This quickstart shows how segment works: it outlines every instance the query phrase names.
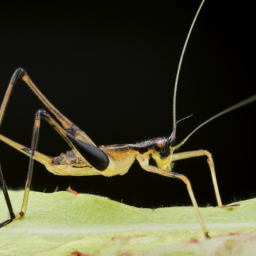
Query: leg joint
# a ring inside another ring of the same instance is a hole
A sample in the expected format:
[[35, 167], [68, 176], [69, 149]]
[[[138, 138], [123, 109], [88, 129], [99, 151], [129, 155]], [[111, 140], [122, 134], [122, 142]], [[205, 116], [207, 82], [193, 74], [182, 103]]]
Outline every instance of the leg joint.
[[37, 111], [36, 114], [36, 119], [39, 119], [41, 117], [39, 116], [44, 116], [50, 118], [50, 115], [45, 111], [47, 110], [41, 109]]
[[15, 84], [17, 81], [17, 80], [22, 79], [23, 76], [26, 75], [26, 71], [22, 68], [18, 68], [14, 73], [11, 79], [11, 83]]

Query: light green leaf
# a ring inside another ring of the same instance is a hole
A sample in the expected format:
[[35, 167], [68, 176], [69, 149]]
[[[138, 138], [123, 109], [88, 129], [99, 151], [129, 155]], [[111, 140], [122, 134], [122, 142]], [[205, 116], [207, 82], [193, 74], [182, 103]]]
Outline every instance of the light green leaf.
[[[222, 208], [214, 207], [200, 208], [203, 219], [212, 238], [207, 240], [204, 238], [193, 207], [176, 207], [153, 209], [142, 209], [122, 204], [103, 197], [85, 194], [74, 195], [67, 192], [58, 192], [50, 194], [35, 192], [30, 192], [30, 196], [27, 213], [24, 218], [13, 222], [0, 230], [0, 255], [69, 255], [73, 252], [78, 251], [88, 255], [114, 255], [216, 255], [212, 253], [218, 251], [219, 255], [226, 255], [232, 251], [231, 255], [255, 255], [256, 241], [256, 223], [256, 199], [239, 202], [240, 206]], [[22, 204], [23, 191], [10, 191], [10, 195], [14, 208], [18, 212]], [[4, 221], [9, 218], [3, 195], [0, 192], [0, 222]]]

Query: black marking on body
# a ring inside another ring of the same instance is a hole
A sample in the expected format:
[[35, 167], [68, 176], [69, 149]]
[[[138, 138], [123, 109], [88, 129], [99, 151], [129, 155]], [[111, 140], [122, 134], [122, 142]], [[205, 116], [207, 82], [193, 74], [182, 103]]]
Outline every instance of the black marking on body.
[[158, 137], [160, 138], [156, 138], [148, 140], [143, 142], [130, 145], [131, 147], [132, 148], [136, 150], [142, 154], [152, 149], [154, 149], [158, 152], [159, 152], [161, 160], [162, 159], [167, 158], [170, 154], [171, 153], [170, 146], [168, 142], [168, 139], [164, 137]]
[[150, 150], [155, 149], [160, 154], [160, 158], [163, 159], [167, 158], [171, 153], [170, 146], [168, 139], [164, 137], [158, 137], [160, 138], [156, 138], [148, 140], [134, 144], [121, 144], [111, 145], [111, 147], [112, 149], [121, 151], [126, 150], [132, 149], [137, 151], [141, 154], [143, 154], [149, 151]]
[[156, 144], [158, 140], [159, 139], [149, 139], [151, 140], [147, 140], [139, 143], [129, 145], [132, 146], [130, 147], [136, 150], [140, 153], [143, 154], [154, 148], [155, 148]]
[[170, 146], [168, 139], [164, 138], [162, 138], [162, 140], [157, 143], [157, 147], [156, 145], [155, 150], [159, 152], [161, 160], [162, 159], [163, 159], [167, 158], [170, 154], [171, 153]]
[[68, 136], [68, 137], [74, 144], [79, 151], [86, 160], [90, 164], [95, 168], [98, 170], [102, 171], [106, 169], [108, 167], [109, 163], [109, 159], [106, 154], [97, 147], [94, 146], [77, 139], [76, 138], [72, 136]]

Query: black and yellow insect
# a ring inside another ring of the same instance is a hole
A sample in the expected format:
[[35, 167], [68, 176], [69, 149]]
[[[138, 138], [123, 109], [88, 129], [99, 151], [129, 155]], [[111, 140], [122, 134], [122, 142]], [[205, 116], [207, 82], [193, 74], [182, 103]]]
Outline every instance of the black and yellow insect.
[[[30, 148], [21, 145], [0, 134], [0, 139], [30, 157], [30, 162], [23, 203], [20, 213], [16, 217], [11, 209], [11, 204], [8, 198], [3, 177], [2, 178], [3, 189], [10, 211], [11, 219], [1, 224], [3, 226], [18, 218], [23, 217], [26, 211], [33, 170], [33, 163], [34, 159], [44, 165], [51, 172], [58, 175], [80, 176], [99, 175], [107, 176], [122, 175], [126, 173], [136, 159], [144, 170], [165, 176], [182, 180], [186, 185], [193, 204], [204, 233], [206, 237], [208, 234], [202, 219], [189, 181], [185, 176], [172, 171], [172, 163], [182, 159], [200, 156], [207, 156], [208, 161], [212, 176], [218, 206], [222, 206], [221, 198], [219, 192], [215, 173], [213, 160], [210, 153], [205, 150], [201, 150], [179, 153], [174, 153], [189, 137], [195, 130], [184, 140], [179, 144], [175, 146], [176, 123], [176, 104], [174, 103], [173, 131], [171, 135], [167, 137], [163, 137], [147, 140], [143, 142], [132, 144], [105, 146], [97, 147], [89, 137], [79, 128], [63, 115], [45, 98], [32, 81], [24, 69], [19, 69], [14, 72], [3, 101], [0, 111], [0, 125], [14, 84], [20, 79], [26, 83], [45, 105], [48, 110], [41, 110], [37, 111], [35, 121], [32, 143]], [[63, 138], [72, 149], [68, 152], [55, 157], [50, 157], [36, 151], [39, 130], [41, 117], [47, 121]], [[249, 103], [255, 100], [256, 96], [252, 97], [224, 111], [203, 123], [200, 127], [206, 123], [219, 116], [241, 106]], [[155, 160], [157, 166], [153, 166], [149, 164], [150, 157]], [[178, 72], [176, 82], [175, 93], [177, 88]], [[174, 102], [176, 99], [176, 94], [174, 94]], [[49, 113], [54, 116], [53, 118]]]

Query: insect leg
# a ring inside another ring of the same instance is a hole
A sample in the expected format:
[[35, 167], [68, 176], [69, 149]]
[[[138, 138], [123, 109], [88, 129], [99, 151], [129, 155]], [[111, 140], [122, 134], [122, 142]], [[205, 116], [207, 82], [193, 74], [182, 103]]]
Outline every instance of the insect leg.
[[[64, 130], [56, 123], [57, 122], [52, 120], [52, 118], [48, 118], [46, 111], [42, 110], [36, 111], [36, 115], [34, 125], [33, 134], [32, 138], [31, 149], [26, 148], [26, 153], [30, 154], [28, 173], [25, 188], [24, 194], [23, 201], [20, 213], [16, 216], [16, 219], [24, 216], [26, 212], [31, 184], [33, 171], [33, 167], [35, 155], [36, 150], [37, 146], [39, 131], [41, 119], [41, 115], [45, 115], [45, 119], [56, 126], [53, 127], [59, 132], [68, 143], [71, 147], [73, 145], [72, 144], [69, 140], [69, 139], [64, 136], [63, 136]], [[11, 216], [11, 220], [2, 223], [0, 227], [2, 227], [6, 225], [12, 221], [14, 219], [10, 211]], [[4, 188], [6, 188], [4, 181], [2, 178], [3, 182], [2, 183]], [[6, 199], [7, 204], [8, 206], [8, 199]]]
[[63, 122], [66, 121], [66, 126], [69, 127], [69, 125], [67, 125], [71, 122], [63, 116], [46, 98], [39, 90], [34, 84], [27, 74], [27, 73], [24, 69], [20, 68], [13, 73], [13, 74], [5, 94], [4, 99], [1, 106], [0, 113], [0, 126], [2, 121], [2, 120], [13, 88], [17, 82], [17, 81], [21, 79], [25, 81], [30, 88], [38, 97], [51, 112], [55, 115], [57, 119]]
[[211, 153], [205, 150], [198, 150], [196, 151], [192, 151], [179, 153], [173, 154], [172, 159], [172, 161], [175, 161], [189, 158], [201, 156], [206, 156], [208, 157], [207, 162], [209, 165], [210, 170], [211, 172], [212, 180], [214, 188], [216, 198], [218, 206], [220, 207], [223, 206], [222, 203], [220, 195], [218, 186], [217, 181], [214, 164], [213, 159]]
[[29, 192], [31, 185], [33, 170], [34, 156], [37, 145], [39, 132], [40, 124], [41, 120], [41, 116], [49, 123], [53, 126], [56, 131], [61, 135], [71, 148], [75, 149], [78, 152], [72, 143], [67, 137], [67, 133], [45, 110], [37, 110], [36, 114], [33, 133], [31, 147], [30, 152], [29, 150], [30, 156], [29, 167], [25, 189], [21, 211], [19, 214], [20, 218], [21, 217], [25, 215], [28, 201]]
[[160, 175], [172, 178], [176, 178], [181, 180], [186, 184], [188, 192], [195, 210], [198, 219], [204, 234], [207, 239], [209, 237], [208, 232], [206, 228], [202, 218], [198, 207], [197, 202], [194, 195], [191, 184], [189, 180], [186, 176], [173, 172], [168, 172], [162, 169], [155, 166], [149, 165], [149, 158], [147, 158], [139, 154], [136, 157], [136, 158], [140, 164], [143, 169], [149, 172], [156, 173]]
[[[30, 149], [25, 146], [18, 143], [0, 134], [0, 140], [4, 142], [10, 146], [14, 148], [20, 152], [30, 157]], [[47, 168], [52, 163], [53, 157], [48, 156], [36, 151], [35, 150], [34, 159], [36, 160], [42, 164]]]
[[78, 138], [82, 141], [90, 144], [96, 146], [91, 139], [68, 119], [55, 107], [54, 107], [40, 91], [33, 82], [30, 78], [25, 70], [21, 68], [18, 68], [14, 73], [7, 88], [2, 104], [0, 110], [0, 127], [2, 122], [5, 111], [13, 88], [17, 82], [17, 81], [21, 79], [26, 82], [26, 83], [30, 88], [42, 102], [49, 110], [62, 125], [66, 130], [73, 130], [73, 134], [74, 133], [76, 138]]
[[21, 210], [17, 218], [23, 217], [24, 216], [26, 212], [29, 194], [30, 189], [31, 185], [33, 170], [34, 158], [33, 158], [37, 147], [38, 139], [40, 124], [40, 114], [39, 110], [36, 114], [34, 126], [33, 131], [31, 146], [30, 155], [28, 172], [26, 181], [24, 194], [23, 201], [22, 205]]
[[[20, 79], [24, 80], [26, 83], [32, 90], [36, 95], [55, 117], [61, 124], [65, 131], [69, 139], [68, 143], [72, 142], [83, 151], [83, 158], [87, 157], [86, 158], [90, 164], [94, 167], [99, 170], [105, 170], [109, 164], [109, 160], [105, 153], [99, 149], [85, 132], [84, 132], [69, 120], [54, 107], [39, 90], [36, 86], [32, 81], [24, 69], [18, 68], [14, 73], [11, 79], [3, 100], [0, 110], [0, 126], [6, 109], [6, 107], [8, 102], [13, 88], [17, 81]], [[63, 136], [65, 140], [66, 136]]]
[[[103, 170], [107, 168], [109, 161], [109, 160], [106, 154], [99, 149], [99, 148], [95, 146], [90, 144], [84, 143], [75, 137], [72, 133], [73, 131], [63, 129], [45, 110], [39, 110], [38, 113], [40, 112], [40, 115], [59, 133], [72, 149], [76, 150], [76, 151], [80, 156], [83, 159], [90, 164], [95, 168], [99, 170]], [[82, 155], [80, 151], [84, 153]]]
[[1, 223], [0, 224], [0, 228], [10, 223], [15, 218], [15, 214], [14, 214], [12, 206], [7, 189], [7, 188], [2, 171], [1, 164], [0, 166], [0, 181], [2, 189], [5, 199], [9, 212], [10, 216], [10, 219], [7, 220]]

